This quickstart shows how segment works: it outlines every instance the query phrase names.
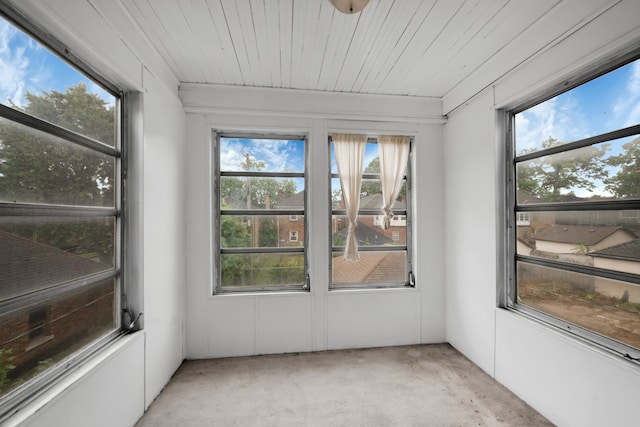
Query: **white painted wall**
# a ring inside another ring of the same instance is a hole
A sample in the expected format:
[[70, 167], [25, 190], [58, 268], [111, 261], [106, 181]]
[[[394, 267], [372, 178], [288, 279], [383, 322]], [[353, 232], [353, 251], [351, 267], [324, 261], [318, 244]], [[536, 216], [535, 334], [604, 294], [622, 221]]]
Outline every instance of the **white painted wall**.
[[185, 183], [185, 117], [180, 100], [176, 97], [176, 93], [168, 91], [146, 68], [144, 74], [144, 165], [143, 216], [144, 312], [144, 326], [147, 336], [145, 352], [146, 389], [145, 396], [145, 407], [149, 406], [184, 359], [184, 337], [185, 287], [184, 253], [185, 211], [186, 199], [184, 191]]
[[35, 0], [15, 1], [17, 7], [64, 43], [75, 53], [124, 90], [141, 92], [142, 96], [135, 97], [142, 106], [141, 114], [134, 117], [133, 164], [131, 179], [135, 222], [132, 226], [135, 255], [132, 261], [136, 280], [131, 282], [133, 300], [144, 310], [143, 322], [145, 330], [123, 340], [117, 345], [93, 359], [68, 379], [70, 385], [58, 387], [22, 410], [8, 422], [23, 425], [48, 425], [83, 426], [90, 425], [119, 426], [133, 425], [180, 365], [184, 355], [184, 310], [185, 148], [185, 114], [178, 96], [178, 83], [167, 67], [126, 20], [106, 21], [110, 9], [122, 7], [116, 2], [101, 2], [94, 4], [88, 1], [61, 0], [54, 3]]
[[444, 148], [445, 240], [446, 310], [447, 340], [489, 374], [493, 376], [494, 330], [494, 313], [496, 305], [496, 199], [495, 123], [491, 92], [487, 91], [464, 107], [450, 115], [444, 130]]
[[[498, 141], [502, 133], [497, 124], [496, 109], [514, 106], [530, 97], [561, 88], [563, 82], [579, 78], [582, 71], [598, 68], [605, 60], [623, 55], [640, 44], [640, 29], [635, 18], [640, 14], [640, 4], [631, 0], [608, 5], [607, 11], [593, 21], [581, 25], [566, 33], [562, 41], [524, 62], [490, 87], [477, 94], [467, 93], [462, 103], [459, 90], [449, 99], [444, 100], [445, 110], [450, 112], [444, 135], [445, 203], [446, 312], [448, 341], [483, 369], [491, 374], [557, 425], [568, 426], [637, 425], [637, 417], [632, 409], [640, 395], [640, 369], [636, 365], [553, 330], [549, 327], [515, 313], [497, 308], [496, 289], [505, 280], [495, 261], [504, 256], [497, 243], [504, 233], [498, 221], [501, 208], [498, 189], [505, 186], [498, 176], [502, 165], [496, 160], [505, 149]], [[559, 20], [572, 18], [568, 10], [555, 17]]]
[[[438, 113], [442, 108], [439, 102], [396, 97], [334, 95], [291, 91], [196, 85], [185, 85], [180, 92], [187, 111], [188, 170], [187, 183], [187, 358], [202, 358], [420, 343], [425, 342], [442, 342], [444, 338], [442, 228], [436, 225], [442, 222], [441, 156], [442, 118]], [[310, 181], [307, 219], [311, 238], [308, 257], [311, 280], [311, 293], [286, 292], [225, 295], [212, 295], [212, 236], [211, 129], [282, 132], [308, 135], [310, 155], [308, 175], [317, 178]], [[415, 212], [421, 213], [414, 230], [415, 268], [418, 284], [416, 289], [352, 290], [329, 291], [328, 248], [329, 240], [328, 135], [335, 130], [370, 133], [400, 133], [414, 136], [414, 174]], [[337, 108], [343, 119], [332, 118]], [[370, 115], [372, 119], [364, 120], [364, 115]], [[380, 116], [388, 117], [386, 121], [379, 120]]]

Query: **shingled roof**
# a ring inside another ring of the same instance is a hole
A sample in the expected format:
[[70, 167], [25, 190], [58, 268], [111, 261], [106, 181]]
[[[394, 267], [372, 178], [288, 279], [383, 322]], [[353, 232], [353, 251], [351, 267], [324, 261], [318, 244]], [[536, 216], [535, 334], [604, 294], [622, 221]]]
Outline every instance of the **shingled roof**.
[[346, 261], [340, 256], [333, 258], [333, 278], [335, 283], [384, 283], [395, 282], [400, 278], [404, 278], [405, 270], [405, 252], [360, 252], [360, 259], [356, 262], [350, 262]]
[[580, 226], [572, 225], [554, 224], [549, 227], [535, 232], [535, 239], [553, 242], [573, 244], [582, 244], [592, 246], [616, 232], [621, 231], [632, 237], [637, 237], [632, 233], [621, 226]]
[[591, 256], [600, 257], [620, 259], [635, 261], [640, 261], [640, 238], [634, 240], [609, 247], [590, 253]]
[[304, 196], [304, 191], [300, 191], [292, 195], [287, 196], [279, 200], [277, 204], [277, 208], [283, 209], [290, 208], [300, 208], [304, 207], [305, 203]]
[[[372, 194], [361, 198], [359, 208], [362, 209], [367, 209], [380, 210], [383, 205], [383, 199], [381, 194]], [[404, 196], [394, 202], [392, 209], [401, 210], [405, 210], [406, 206]]]
[[[359, 221], [357, 221], [357, 228], [355, 234], [358, 245], [376, 245], [374, 246], [389, 244], [394, 242], [391, 239], [380, 233], [373, 228], [366, 225]], [[339, 235], [346, 241], [348, 233], [348, 227], [345, 227], [341, 229], [335, 234]]]
[[87, 259], [60, 249], [0, 230], [0, 300], [4, 300], [33, 292], [85, 276], [110, 269], [111, 267], [100, 262]]

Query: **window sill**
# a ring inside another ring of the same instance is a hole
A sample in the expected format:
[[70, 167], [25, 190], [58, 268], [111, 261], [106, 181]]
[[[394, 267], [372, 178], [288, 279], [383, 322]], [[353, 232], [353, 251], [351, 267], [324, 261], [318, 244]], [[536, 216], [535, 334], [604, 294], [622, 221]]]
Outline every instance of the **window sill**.
[[[597, 341], [597, 334], [591, 332], [580, 327], [552, 317], [540, 312], [526, 308], [506, 307], [497, 307], [498, 310], [504, 313], [508, 313], [525, 322], [530, 322], [556, 336], [570, 343], [575, 346], [586, 347], [604, 356], [623, 361], [636, 366], [640, 366], [640, 361], [633, 358], [639, 356], [640, 351], [626, 348], [626, 346], [618, 348], [616, 343], [609, 345]], [[592, 334], [596, 339], [589, 339]]]
[[311, 294], [310, 290], [302, 289], [296, 290], [288, 289], [290, 290], [282, 289], [278, 290], [257, 290], [235, 291], [219, 291], [209, 296], [215, 300], [216, 298], [233, 297], [269, 297], [276, 296], [280, 297], [284, 296], [291, 297], [306, 295], [310, 296]]
[[333, 287], [329, 289], [329, 293], [377, 293], [400, 292], [419, 292], [418, 287], [406, 286], [380, 287], [366, 287]]
[[54, 339], [54, 335], [48, 335], [46, 336], [42, 336], [34, 339], [30, 341], [29, 345], [25, 348], [25, 351], [30, 351]]

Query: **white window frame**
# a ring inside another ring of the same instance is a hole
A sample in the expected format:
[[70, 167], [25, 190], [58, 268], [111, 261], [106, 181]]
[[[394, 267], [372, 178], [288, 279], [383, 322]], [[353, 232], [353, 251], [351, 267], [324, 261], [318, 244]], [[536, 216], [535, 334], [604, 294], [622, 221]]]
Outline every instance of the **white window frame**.
[[291, 230], [289, 233], [289, 241], [293, 242], [297, 242], [298, 240], [298, 231], [294, 230]]

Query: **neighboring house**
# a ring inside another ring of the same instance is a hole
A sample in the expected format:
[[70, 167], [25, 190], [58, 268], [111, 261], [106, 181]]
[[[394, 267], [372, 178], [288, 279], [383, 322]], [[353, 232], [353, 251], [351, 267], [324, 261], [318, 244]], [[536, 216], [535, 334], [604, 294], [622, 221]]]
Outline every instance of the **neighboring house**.
[[577, 254], [595, 251], [630, 241], [637, 238], [632, 232], [620, 226], [599, 226], [577, 225], [554, 224], [546, 228], [540, 230], [536, 230], [534, 236], [536, 243], [536, 249], [539, 251], [560, 254]]
[[[590, 253], [594, 260], [595, 267], [636, 274], [640, 274], [640, 237], [636, 239]], [[595, 277], [595, 288], [597, 292], [614, 297], [621, 298], [627, 293], [628, 301], [634, 303], [640, 303], [640, 285], [631, 284]]]
[[[304, 226], [304, 219], [298, 215], [279, 215], [277, 220], [278, 234], [278, 246], [300, 246], [304, 244], [305, 233]], [[300, 209], [305, 206], [304, 191], [301, 191], [292, 195], [282, 198], [278, 200], [277, 209]]]
[[[381, 213], [376, 215], [360, 215], [358, 219], [359, 222], [373, 228], [377, 229], [379, 234], [381, 234], [389, 239], [393, 242], [406, 242], [406, 215], [394, 215], [390, 222], [390, 226], [387, 230], [383, 228], [384, 220], [384, 216], [381, 211], [383, 204], [383, 199], [381, 194], [374, 194], [360, 198], [360, 210], [373, 210]], [[406, 211], [405, 196], [400, 196], [394, 203], [391, 210]]]
[[[116, 302], [113, 282], [108, 280], [89, 287], [60, 291], [53, 302], [39, 302], [37, 293], [47, 290], [54, 292], [59, 285], [86, 276], [111, 269], [111, 266], [73, 254], [57, 248], [0, 230], [0, 300], [7, 301], [21, 295], [34, 294], [33, 301], [30, 305], [22, 305], [0, 314], [0, 349], [11, 350], [15, 365], [24, 372], [38, 363], [47, 363], [51, 354], [60, 354], [64, 348], [81, 345], [83, 338], [112, 328]], [[10, 375], [20, 375], [16, 368]]]
[[[553, 213], [543, 212], [517, 212], [516, 216], [517, 238], [522, 241], [533, 247], [534, 243], [533, 234], [534, 236], [536, 230], [543, 229], [550, 226], [555, 223], [555, 217]], [[519, 190], [516, 195], [518, 205], [529, 205], [543, 203], [541, 199], [526, 192]]]

